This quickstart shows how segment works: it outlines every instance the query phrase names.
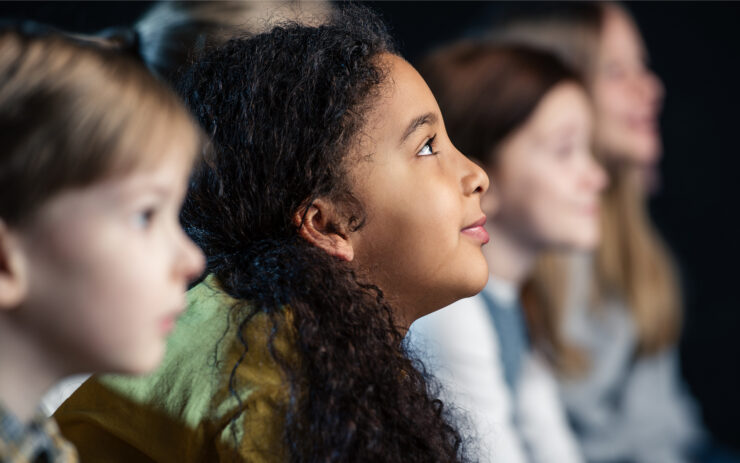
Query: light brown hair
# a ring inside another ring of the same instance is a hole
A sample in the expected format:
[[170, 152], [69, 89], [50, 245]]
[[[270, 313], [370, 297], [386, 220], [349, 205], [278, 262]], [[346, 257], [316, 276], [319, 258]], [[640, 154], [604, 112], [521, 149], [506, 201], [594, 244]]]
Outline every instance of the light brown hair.
[[193, 157], [200, 147], [200, 133], [176, 95], [159, 82], [135, 59], [113, 49], [88, 44], [48, 31], [37, 33], [7, 27], [0, 31], [0, 160], [0, 219], [12, 225], [28, 217], [49, 198], [67, 188], [82, 187], [105, 178], [117, 176], [155, 163], [177, 143], [185, 156]]
[[[622, 300], [631, 312], [638, 335], [638, 355], [650, 355], [676, 343], [680, 330], [682, 310], [677, 275], [670, 254], [651, 222], [646, 210], [645, 192], [633, 174], [623, 166], [612, 163], [596, 149], [595, 153], [609, 174], [610, 182], [602, 197], [601, 218], [602, 240], [595, 253], [591, 305], [595, 310], [609, 299]], [[495, 41], [509, 43], [524, 43], [554, 52], [576, 69], [588, 84], [593, 75], [604, 18], [611, 8], [623, 8], [617, 4], [609, 2], [571, 2], [528, 8], [501, 20], [491, 28], [490, 38]], [[588, 359], [553, 333], [559, 333], [568, 301], [568, 257], [547, 254], [539, 262], [533, 276], [523, 288], [523, 302], [532, 323], [546, 328], [542, 332], [549, 333], [545, 343], [550, 345], [552, 361], [561, 373], [575, 373], [585, 368]]]
[[504, 45], [470, 41], [457, 43], [435, 51], [417, 64], [417, 68], [431, 89], [441, 108], [447, 130], [454, 145], [467, 156], [484, 165], [495, 164], [498, 146], [505, 138], [525, 123], [548, 92], [557, 85], [564, 82], [580, 83], [578, 76], [554, 55], [534, 48], [520, 45]]

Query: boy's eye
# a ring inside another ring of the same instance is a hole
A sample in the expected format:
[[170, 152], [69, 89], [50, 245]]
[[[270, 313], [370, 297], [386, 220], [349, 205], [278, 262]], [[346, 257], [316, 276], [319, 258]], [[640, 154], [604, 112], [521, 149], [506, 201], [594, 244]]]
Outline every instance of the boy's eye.
[[141, 211], [136, 214], [134, 218], [135, 224], [138, 228], [145, 229], [150, 226], [156, 211], [154, 208], [148, 208]]
[[428, 139], [426, 143], [424, 144], [422, 148], [417, 154], [419, 156], [425, 156], [432, 155], [436, 154], [433, 149], [433, 145], [436, 134], [435, 136]]
[[557, 157], [561, 159], [565, 159], [569, 157], [573, 153], [574, 149], [574, 146], [569, 144], [570, 145], [562, 145], [558, 147], [555, 151]]

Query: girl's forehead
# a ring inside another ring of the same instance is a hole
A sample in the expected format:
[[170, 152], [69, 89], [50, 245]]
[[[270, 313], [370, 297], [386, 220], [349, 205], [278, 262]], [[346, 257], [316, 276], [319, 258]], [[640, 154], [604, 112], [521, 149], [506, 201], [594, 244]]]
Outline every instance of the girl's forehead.
[[403, 131], [408, 123], [421, 115], [440, 112], [433, 94], [420, 74], [404, 58], [388, 53], [379, 56], [380, 63], [386, 71], [387, 75], [381, 89], [381, 96], [377, 100], [368, 121], [372, 127]]

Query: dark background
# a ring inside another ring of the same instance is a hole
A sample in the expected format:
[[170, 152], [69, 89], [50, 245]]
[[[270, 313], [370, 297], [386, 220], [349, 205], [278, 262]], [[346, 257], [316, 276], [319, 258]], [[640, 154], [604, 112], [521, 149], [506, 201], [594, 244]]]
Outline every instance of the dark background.
[[[740, 196], [740, 153], [738, 149], [740, 97], [740, 42], [737, 38], [737, 29], [740, 24], [740, 3], [710, 2], [628, 2], [648, 45], [654, 70], [662, 79], [667, 90], [662, 123], [665, 151], [661, 166], [662, 188], [651, 201], [651, 213], [674, 253], [683, 273], [686, 307], [686, 323], [681, 344], [682, 370], [690, 389], [700, 402], [705, 423], [720, 441], [740, 449], [740, 433], [735, 430], [740, 418], [740, 312], [738, 305], [740, 286], [736, 275], [740, 257], [740, 222], [736, 218], [735, 202]], [[473, 2], [367, 2], [385, 17], [404, 56], [412, 62], [431, 48], [480, 28], [502, 8], [500, 3]], [[0, 4], [0, 18], [29, 18], [79, 32], [93, 32], [110, 26], [130, 24], [151, 6], [151, 2], [7, 2]]]

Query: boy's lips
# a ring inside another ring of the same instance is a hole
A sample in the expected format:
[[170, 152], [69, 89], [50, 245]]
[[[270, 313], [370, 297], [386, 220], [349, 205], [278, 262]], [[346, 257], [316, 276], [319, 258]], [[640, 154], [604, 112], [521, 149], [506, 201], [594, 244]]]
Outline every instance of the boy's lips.
[[485, 244], [489, 242], [490, 238], [488, 233], [484, 227], [486, 220], [485, 214], [483, 217], [471, 224], [462, 229], [461, 232], [466, 235], [481, 242], [481, 244]]
[[185, 304], [181, 304], [178, 309], [174, 310], [168, 314], [160, 320], [160, 328], [163, 333], [166, 334], [170, 333], [173, 330], [177, 320], [183, 313], [185, 309]]
[[162, 319], [160, 323], [160, 329], [162, 333], [166, 335], [170, 333], [174, 328], [177, 318], [176, 314], [172, 316], [169, 316]]

